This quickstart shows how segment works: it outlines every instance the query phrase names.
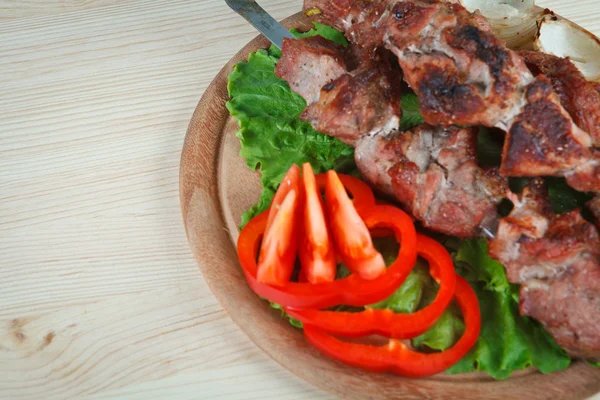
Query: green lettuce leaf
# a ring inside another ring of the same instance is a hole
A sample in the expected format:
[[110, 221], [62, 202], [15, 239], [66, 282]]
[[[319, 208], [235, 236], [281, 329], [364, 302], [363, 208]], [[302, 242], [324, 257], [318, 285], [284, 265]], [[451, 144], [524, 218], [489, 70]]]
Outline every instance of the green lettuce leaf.
[[486, 241], [479, 238], [462, 241], [454, 256], [459, 273], [469, 281], [475, 290], [479, 300], [482, 318], [482, 327], [480, 336], [476, 345], [468, 355], [448, 370], [451, 374], [474, 371], [484, 371], [496, 379], [506, 379], [515, 371], [534, 366], [545, 374], [568, 368], [571, 360], [564, 350], [558, 346], [540, 324], [530, 318], [521, 316], [518, 307], [518, 291], [516, 286], [509, 283], [502, 265], [488, 256]]
[[404, 131], [412, 128], [424, 122], [424, 120], [420, 112], [418, 97], [412, 91], [407, 93], [403, 93], [401, 99], [402, 113], [402, 117], [400, 123], [400, 129]]
[[418, 265], [411, 272], [403, 284], [388, 298], [367, 307], [377, 309], [391, 309], [395, 312], [400, 313], [413, 313], [418, 307], [422, 299], [423, 293], [430, 278], [426, 266]]
[[249, 55], [248, 61], [238, 63], [229, 77], [228, 91], [231, 99], [227, 104], [228, 111], [239, 123], [240, 129], [237, 134], [240, 139], [242, 147], [240, 154], [246, 161], [248, 167], [260, 170], [263, 190], [259, 203], [246, 213], [242, 219], [242, 225], [259, 213], [267, 209], [276, 189], [286, 173], [293, 164], [311, 163], [316, 174], [331, 169], [347, 171], [355, 168], [352, 148], [336, 139], [315, 131], [308, 122], [300, 120], [299, 116], [306, 106], [304, 99], [292, 91], [286, 81], [276, 77], [274, 70], [278, 57], [275, 51], [272, 47], [270, 50], [259, 50]]
[[317, 35], [341, 45], [345, 47], [348, 46], [348, 42], [343, 33], [327, 25], [322, 24], [318, 22], [313, 22], [314, 28], [306, 32], [300, 32], [294, 29], [290, 32], [297, 38], [303, 38], [317, 36]]

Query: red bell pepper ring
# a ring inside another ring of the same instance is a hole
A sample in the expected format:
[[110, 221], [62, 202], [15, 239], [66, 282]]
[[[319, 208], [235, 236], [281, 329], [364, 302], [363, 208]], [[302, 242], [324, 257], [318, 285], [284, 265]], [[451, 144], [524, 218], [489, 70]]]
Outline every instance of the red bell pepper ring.
[[326, 187], [326, 205], [331, 229], [338, 253], [345, 265], [353, 272], [366, 279], [373, 279], [385, 273], [386, 266], [383, 257], [374, 247], [369, 230], [354, 206], [335, 171], [328, 171]]
[[237, 245], [238, 256], [243, 270], [249, 285], [254, 292], [260, 296], [285, 307], [302, 308], [326, 308], [341, 304], [352, 306], [362, 306], [380, 301], [390, 296], [404, 281], [415, 264], [416, 258], [416, 233], [414, 225], [410, 217], [398, 208], [386, 206], [375, 207], [363, 217], [367, 227], [387, 227], [392, 229], [397, 241], [401, 244], [397, 259], [381, 276], [372, 280], [366, 280], [355, 274], [343, 279], [318, 284], [287, 282], [283, 285], [278, 287], [261, 283], [256, 278], [257, 270], [256, 257], [258, 248], [266, 226], [268, 215], [266, 211], [252, 219], [241, 231]]
[[300, 309], [286, 308], [286, 312], [294, 318], [303, 322], [304, 326], [311, 325], [331, 334], [347, 337], [358, 337], [373, 334], [379, 334], [387, 337], [401, 339], [412, 338], [424, 333], [438, 320], [450, 303], [454, 295], [456, 283], [456, 274], [451, 256], [443, 246], [432, 239], [418, 233], [417, 238], [417, 254], [429, 262], [430, 274], [441, 285], [433, 302], [423, 309], [410, 314], [400, 314], [388, 309], [384, 310], [367, 309], [361, 312], [352, 312], [322, 311], [314, 309]]
[[336, 260], [335, 248], [328, 225], [326, 221], [322, 198], [311, 166], [308, 162], [302, 166], [305, 198], [304, 205], [303, 227], [300, 237], [300, 243], [298, 255], [302, 266], [301, 274], [311, 283], [330, 282], [335, 280], [337, 267]]
[[478, 300], [474, 291], [468, 283], [461, 277], [457, 276], [455, 299], [463, 315], [465, 326], [464, 333], [455, 345], [445, 351], [434, 353], [421, 353], [408, 349], [405, 344], [396, 339], [390, 339], [387, 345], [379, 346], [346, 342], [340, 340], [314, 326], [304, 326], [305, 336], [309, 342], [326, 355], [346, 364], [373, 372], [393, 372], [400, 375], [413, 378], [429, 376], [442, 372], [463, 358], [476, 343], [481, 329], [481, 319]]

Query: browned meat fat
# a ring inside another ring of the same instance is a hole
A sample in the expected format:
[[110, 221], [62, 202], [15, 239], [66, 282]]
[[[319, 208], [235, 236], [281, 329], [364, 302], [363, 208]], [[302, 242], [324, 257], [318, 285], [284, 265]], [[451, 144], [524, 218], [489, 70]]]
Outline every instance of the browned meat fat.
[[[598, 126], [593, 112], [597, 102], [593, 87], [581, 80], [581, 74], [573, 75], [570, 62], [555, 63], [552, 70], [547, 69], [552, 81], [541, 75], [535, 78], [520, 55], [509, 49], [493, 34], [489, 25], [480, 15], [471, 13], [458, 3], [436, 0], [373, 1], [366, 7], [360, 7], [361, 1], [343, 1], [344, 7], [332, 5], [335, 1], [319, 0], [319, 10], [329, 10], [328, 5], [337, 11], [324, 11], [320, 16], [328, 20], [336, 19], [348, 38], [357, 45], [369, 49], [384, 45], [397, 56], [405, 79], [418, 95], [422, 114], [426, 122], [436, 125], [482, 125], [499, 128], [509, 132], [500, 173], [506, 176], [533, 176], [548, 175], [565, 177], [572, 186], [579, 190], [600, 191], [597, 175], [598, 163], [591, 148]], [[569, 113], [568, 109], [579, 109], [584, 104], [585, 111]], [[581, 91], [577, 97], [570, 94], [565, 85], [574, 91]], [[554, 92], [553, 84], [559, 91], [559, 96]]]
[[547, 78], [540, 76], [526, 91], [526, 98], [527, 102], [522, 113], [518, 115], [507, 134], [504, 146], [501, 169], [502, 173], [509, 176], [533, 176], [554, 175], [563, 176], [586, 164], [592, 157], [590, 149], [591, 142], [588, 135], [573, 125], [572, 121], [565, 109], [560, 106], [558, 98]]
[[405, 133], [399, 132], [388, 138], [378, 136], [365, 138], [359, 141], [355, 153], [356, 163], [364, 178], [381, 191], [395, 197], [414, 217], [422, 222], [425, 227], [454, 236], [467, 237], [478, 235], [480, 227], [496, 217], [496, 207], [501, 200], [506, 190], [506, 182], [492, 171], [485, 171], [477, 165], [476, 154], [476, 134], [474, 130], [454, 127], [445, 128], [423, 125]]
[[392, 7], [386, 25], [386, 46], [397, 55], [407, 81], [419, 96], [422, 114], [428, 123], [495, 126], [507, 130], [511, 118], [519, 112], [522, 104], [522, 91], [534, 78], [518, 55], [505, 47], [490, 31], [481, 29], [483, 22], [460, 5], [433, 1], [399, 1]]
[[301, 118], [310, 121], [313, 127], [317, 130], [339, 139], [353, 146], [357, 140], [364, 136], [390, 132], [398, 128], [401, 114], [400, 102], [401, 88], [399, 75], [384, 62], [376, 64], [364, 64], [357, 70], [342, 76], [323, 87], [318, 101], [308, 106]]
[[559, 95], [561, 104], [571, 116], [573, 120], [579, 127], [590, 135], [595, 145], [600, 147], [600, 93], [596, 89], [594, 84], [586, 79], [573, 63], [569, 59], [532, 51], [522, 51], [518, 53], [523, 57], [530, 70], [536, 75], [543, 74], [550, 80], [555, 92]]
[[303, 39], [284, 39], [282, 49], [282, 56], [277, 65], [275, 71], [276, 75], [288, 82], [292, 90], [302, 96], [309, 105], [318, 99], [322, 87], [346, 73], [346, 68], [343, 53], [343, 49], [332, 42], [320, 37], [311, 37]]
[[539, 320], [558, 343], [572, 355], [593, 358], [600, 358], [600, 321], [597, 317], [600, 310], [600, 236], [596, 227], [582, 218], [579, 210], [560, 215], [554, 214], [551, 209], [542, 180], [536, 180], [519, 195], [510, 195], [515, 207], [507, 217], [501, 219], [496, 238], [490, 241], [489, 248], [490, 255], [506, 266], [508, 279], [513, 283], [521, 284], [520, 297], [521, 313]]

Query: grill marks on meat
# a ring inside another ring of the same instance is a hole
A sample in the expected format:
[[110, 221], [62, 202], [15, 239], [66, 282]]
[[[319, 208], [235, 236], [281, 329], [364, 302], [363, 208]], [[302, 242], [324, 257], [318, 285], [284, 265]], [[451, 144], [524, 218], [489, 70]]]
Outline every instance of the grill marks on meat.
[[338, 78], [347, 72], [342, 48], [330, 41], [318, 36], [298, 40], [284, 38], [282, 49], [282, 56], [275, 69], [276, 75], [289, 83], [292, 90], [301, 96], [310, 104], [318, 100], [321, 88], [325, 85]]
[[507, 187], [506, 182], [493, 171], [485, 171], [477, 165], [476, 154], [476, 134], [474, 130], [455, 127], [444, 128], [422, 125], [412, 130], [396, 134], [388, 138], [377, 136], [362, 139], [358, 144], [355, 153], [356, 163], [364, 178], [383, 192], [393, 196], [426, 227], [448, 234], [461, 237], [468, 237], [477, 235], [481, 225], [486, 225], [490, 217], [495, 218], [497, 205], [503, 197]]
[[[519, 54], [506, 48], [502, 42], [494, 36], [489, 25], [480, 15], [470, 13], [459, 4], [438, 0], [412, 0], [396, 1], [384, 0], [365, 3], [360, 1], [344, 1], [345, 7], [336, 14], [324, 11], [323, 17], [326, 22], [338, 21], [337, 26], [345, 30], [348, 38], [355, 43], [368, 49], [366, 53], [379, 46], [385, 46], [397, 56], [406, 80], [418, 95], [423, 117], [429, 124], [453, 125], [482, 125], [500, 128], [508, 132], [501, 171], [504, 176], [562, 176], [577, 190], [600, 191], [600, 160], [591, 147], [597, 136], [599, 116], [596, 110], [600, 104], [600, 96], [568, 60], [540, 60], [529, 56], [530, 64], [535, 63], [540, 71], [549, 76], [550, 80], [542, 75], [535, 78]], [[330, 0], [314, 0], [320, 10], [329, 10], [337, 2]]]
[[577, 125], [591, 136], [595, 146], [600, 147], [600, 93], [592, 82], [588, 81], [572, 62], [567, 58], [562, 58], [544, 53], [529, 51], [522, 51], [518, 53], [523, 57], [529, 69], [536, 75], [543, 74], [549, 79], [555, 92], [559, 95], [560, 101]]
[[523, 89], [534, 79], [520, 57], [506, 48], [489, 30], [482, 29], [483, 21], [475, 17], [460, 5], [443, 2], [401, 1], [394, 5], [388, 20], [385, 45], [397, 55], [407, 81], [417, 92], [425, 120], [430, 123], [495, 126], [507, 130], [512, 117], [519, 112], [522, 105]]
[[276, 74], [289, 82], [291, 89], [299, 94], [307, 101], [308, 105], [301, 118], [309, 121], [316, 130], [338, 138], [351, 145], [363, 136], [389, 132], [399, 127], [401, 112], [401, 83], [399, 71], [394, 71], [390, 63], [385, 60], [377, 62], [363, 63], [361, 67], [351, 72], [347, 72], [343, 52], [341, 48], [324, 39], [315, 37], [300, 40], [284, 39], [283, 46], [283, 55], [276, 68]]
[[496, 238], [490, 241], [489, 248], [490, 255], [506, 266], [508, 279], [513, 283], [521, 284], [520, 295], [520, 309], [522, 314], [530, 316], [541, 322], [561, 347], [565, 348], [571, 355], [592, 358], [600, 358], [600, 321], [597, 317], [600, 310], [600, 236], [596, 227], [582, 218], [578, 209], [562, 215], [553, 214], [542, 180], [537, 179], [525, 188], [520, 196], [509, 195], [515, 206], [508, 217], [501, 219]]
[[308, 120], [316, 130], [324, 132], [341, 140], [353, 146], [357, 140], [364, 136], [382, 133], [386, 134], [398, 128], [401, 114], [400, 98], [401, 83], [398, 75], [385, 62], [377, 64], [366, 64], [351, 74], [346, 74], [323, 87], [318, 101], [312, 104], [306, 109], [301, 118]]
[[527, 102], [522, 113], [518, 115], [507, 134], [503, 151], [501, 170], [503, 174], [510, 176], [535, 176], [552, 175], [563, 176], [588, 162], [591, 157], [589, 136], [575, 126], [566, 111], [560, 106], [558, 97], [552, 89], [550, 81], [542, 76], [527, 88], [526, 95]]

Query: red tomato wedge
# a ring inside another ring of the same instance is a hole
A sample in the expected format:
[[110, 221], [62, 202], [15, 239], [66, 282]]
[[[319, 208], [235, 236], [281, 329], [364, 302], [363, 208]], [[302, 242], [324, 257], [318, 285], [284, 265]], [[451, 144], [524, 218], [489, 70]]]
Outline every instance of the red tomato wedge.
[[301, 189], [300, 168], [294, 164], [287, 172], [274, 196], [269, 209], [266, 231], [268, 231], [276, 215], [279, 208], [287, 195], [291, 190], [295, 190], [299, 195], [302, 191]]
[[[366, 183], [359, 179], [349, 175], [341, 174], [336, 174], [348, 193], [352, 196], [352, 202], [357, 211], [360, 215], [371, 210], [377, 203], [373, 193], [370, 187]], [[321, 193], [325, 193], [326, 183], [327, 185], [328, 173], [316, 175], [316, 181]]]
[[354, 206], [337, 174], [330, 170], [327, 174], [326, 193], [326, 205], [331, 229], [336, 246], [342, 260], [350, 270], [365, 279], [374, 279], [382, 275], [386, 268], [383, 257], [374, 247], [369, 230]]
[[336, 257], [333, 242], [327, 224], [325, 216], [321, 194], [318, 189], [316, 179], [314, 173], [310, 164], [305, 163], [302, 168], [305, 198], [304, 204], [303, 227], [302, 234], [300, 239], [299, 256], [302, 267], [302, 271], [308, 282], [313, 283], [330, 282], [334, 280], [336, 275]]
[[367, 280], [362, 278], [357, 274], [353, 274], [345, 278], [318, 284], [287, 282], [284, 286], [278, 287], [258, 282], [257, 277], [256, 255], [265, 231], [268, 215], [266, 211], [251, 220], [241, 231], [237, 244], [237, 250], [240, 262], [247, 281], [252, 290], [258, 295], [284, 307], [301, 308], [325, 308], [342, 304], [352, 306], [362, 306], [380, 301], [390, 296], [404, 281], [413, 267], [416, 260], [416, 247], [417, 243], [415, 227], [408, 215], [398, 208], [387, 206], [378, 206], [365, 216], [365, 222], [369, 228], [382, 227], [387, 227], [393, 230], [395, 238], [401, 245], [395, 262], [387, 268], [385, 274], [374, 280]]
[[281, 286], [289, 282], [294, 266], [297, 253], [298, 217], [301, 206], [302, 194], [300, 185], [299, 168], [295, 166], [289, 170], [275, 195], [269, 211], [267, 225], [262, 242], [258, 259], [257, 278], [258, 282], [275, 286]]

